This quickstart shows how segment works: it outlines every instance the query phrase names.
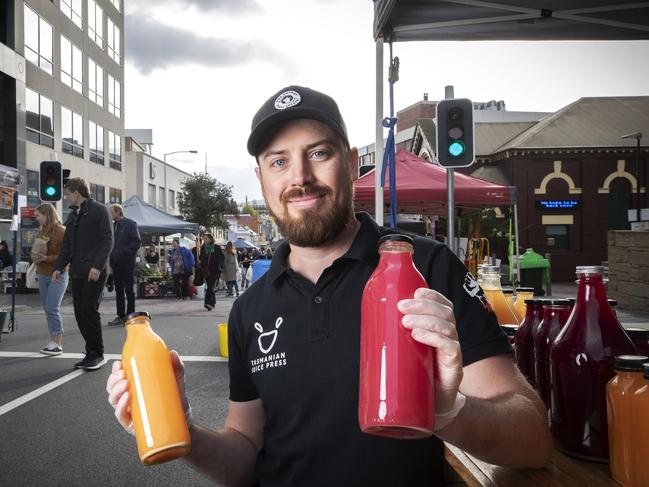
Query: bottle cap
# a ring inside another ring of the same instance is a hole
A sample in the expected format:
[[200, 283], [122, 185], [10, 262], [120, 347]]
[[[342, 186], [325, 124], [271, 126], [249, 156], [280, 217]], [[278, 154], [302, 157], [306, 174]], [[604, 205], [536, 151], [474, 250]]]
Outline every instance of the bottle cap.
[[575, 305], [576, 301], [576, 298], [567, 298], [569, 301], [571, 306]]
[[618, 305], [618, 303], [616, 299], [608, 299], [608, 302], [609, 306], [614, 307]]
[[402, 234], [389, 234], [381, 237], [380, 238], [378, 243], [380, 246], [383, 242], [390, 241], [400, 241], [408, 243], [412, 245], [414, 240], [410, 237], [406, 235]]
[[643, 364], [648, 361], [649, 361], [649, 357], [638, 355], [621, 355], [615, 357], [614, 362], [614, 370], [625, 371], [643, 371]]
[[576, 274], [598, 274], [603, 275], [603, 266], [576, 266]]
[[513, 294], [514, 291], [513, 288], [502, 288], [502, 292], [505, 294]]
[[643, 376], [645, 379], [649, 379], [649, 363], [644, 363], [643, 366]]
[[518, 325], [506, 324], [508, 325], [501, 325], [501, 327], [508, 337], [509, 336], [514, 336], [519, 328]]
[[142, 311], [138, 311], [130, 314], [125, 317], [124, 320], [125, 323], [132, 319], [133, 319], [140, 316], [144, 316], [150, 319], [150, 314], [147, 312]]
[[570, 303], [569, 299], [549, 299], [547, 298], [542, 300], [544, 306], [568, 306], [571, 304]]
[[544, 299], [538, 298], [534, 298], [532, 299], [527, 299], [524, 301], [526, 305], [538, 306], [542, 306], [544, 301]]
[[493, 265], [484, 265], [483, 268], [483, 272], [486, 273], [498, 273], [500, 269], [499, 270], [499, 266]]
[[633, 341], [639, 341], [649, 339], [649, 329], [631, 327], [624, 329], [627, 335]]
[[533, 293], [535, 289], [532, 287], [517, 287], [516, 290], [517, 293], [528, 292], [529, 292]]

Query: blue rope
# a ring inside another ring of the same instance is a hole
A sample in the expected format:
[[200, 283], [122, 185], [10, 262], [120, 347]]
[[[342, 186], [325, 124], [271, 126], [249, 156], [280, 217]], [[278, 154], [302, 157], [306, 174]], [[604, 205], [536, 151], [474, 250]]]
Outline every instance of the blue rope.
[[381, 187], [385, 188], [385, 173], [386, 167], [389, 162], [390, 200], [390, 228], [396, 228], [396, 207], [397, 203], [396, 194], [396, 182], [395, 159], [394, 134], [394, 128], [397, 121], [397, 117], [387, 117], [382, 121], [382, 125], [389, 130], [383, 157], [381, 173]]

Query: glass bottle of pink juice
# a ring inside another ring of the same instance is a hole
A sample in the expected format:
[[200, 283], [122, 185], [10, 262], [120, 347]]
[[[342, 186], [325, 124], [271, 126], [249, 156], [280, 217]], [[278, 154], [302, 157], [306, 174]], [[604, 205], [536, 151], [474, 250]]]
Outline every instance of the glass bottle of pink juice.
[[420, 438], [432, 435], [434, 427], [435, 407], [434, 384], [434, 349], [412, 339], [411, 330], [404, 327], [401, 322], [403, 315], [396, 306], [400, 300], [413, 298], [416, 289], [429, 286], [414, 265], [412, 258], [413, 248], [411, 237], [403, 235], [386, 235], [379, 240], [379, 264], [367, 282], [362, 296], [359, 401], [359, 424], [363, 432], [393, 438]]

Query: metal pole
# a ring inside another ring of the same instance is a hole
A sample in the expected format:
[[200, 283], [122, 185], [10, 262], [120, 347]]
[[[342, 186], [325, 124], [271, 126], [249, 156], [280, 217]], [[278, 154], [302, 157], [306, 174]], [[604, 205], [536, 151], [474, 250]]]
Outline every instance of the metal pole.
[[514, 204], [514, 221], [515, 243], [516, 267], [516, 283], [520, 283], [520, 266], [519, 243], [519, 238], [518, 219], [517, 204]]
[[163, 157], [164, 177], [164, 209], [166, 214], [167, 212], [167, 200], [166, 196], [167, 190], [167, 165], [166, 160], [167, 154], [164, 154]]
[[[18, 227], [16, 226], [13, 232], [13, 241], [12, 246], [13, 250], [12, 263], [12, 302], [11, 309], [9, 330], [13, 332], [17, 330], [17, 324], [15, 316], [15, 308], [16, 282], [16, 268], [18, 260], [17, 257], [17, 249]], [[16, 222], [19, 209], [19, 192], [17, 187], [13, 197], [13, 214], [14, 222]]]
[[[454, 168], [447, 168], [447, 243], [450, 249], [457, 255], [457, 251], [455, 243], [455, 234], [454, 221], [455, 217], [454, 204]], [[445, 99], [454, 99], [454, 91], [453, 86], [445, 86]]]
[[375, 133], [375, 151], [374, 156], [375, 184], [375, 219], [378, 225], [383, 227], [384, 221], [383, 196], [383, 189], [381, 185], [382, 182], [380, 178], [383, 158], [383, 128], [382, 124], [383, 116], [383, 38], [378, 38], [375, 43], [376, 49], [376, 70], [375, 74], [376, 78], [375, 83], [376, 96]]
[[640, 157], [639, 159], [640, 153], [640, 144], [642, 135], [638, 134], [636, 138], [637, 142], [636, 159], [636, 213], [637, 211], [636, 217], [636, 221], [639, 226], [641, 220], [640, 218], [641, 214], [640, 201]]
[[205, 174], [206, 176], [208, 172], [207, 167], [207, 162], [208, 158], [207, 155], [207, 151], [205, 154]]

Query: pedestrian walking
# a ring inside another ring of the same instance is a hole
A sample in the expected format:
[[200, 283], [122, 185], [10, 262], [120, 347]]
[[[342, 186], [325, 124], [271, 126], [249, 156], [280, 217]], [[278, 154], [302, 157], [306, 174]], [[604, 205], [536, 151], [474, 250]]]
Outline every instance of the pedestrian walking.
[[42, 204], [35, 209], [35, 216], [40, 226], [31, 253], [32, 260], [36, 265], [38, 277], [39, 293], [46, 318], [49, 335], [49, 342], [39, 352], [46, 355], [60, 355], [63, 351], [62, 341], [64, 330], [63, 318], [60, 311], [60, 306], [68, 284], [68, 276], [67, 267], [62, 270], [59, 282], [52, 281], [53, 265], [58, 257], [64, 239], [65, 229], [61, 222], [54, 206], [50, 204]]
[[192, 253], [188, 248], [180, 245], [179, 239], [173, 239], [173, 250], [171, 256], [171, 271], [173, 278], [175, 295], [179, 299], [191, 299], [189, 292], [189, 279], [193, 272], [195, 261]]
[[227, 290], [226, 296], [234, 296], [234, 290], [236, 290], [236, 296], [239, 296], [239, 290], [237, 282], [237, 272], [239, 269], [238, 255], [233, 244], [229, 241], [226, 245], [225, 253], [224, 274], [224, 280], [226, 284]]
[[53, 267], [52, 280], [58, 283], [65, 268], [70, 264], [69, 272], [72, 290], [74, 311], [77, 323], [85, 342], [85, 358], [75, 364], [76, 368], [95, 370], [105, 364], [103, 341], [99, 308], [103, 290], [107, 277], [108, 260], [113, 244], [113, 235], [111, 221], [108, 210], [105, 206], [91, 199], [89, 185], [83, 178], [70, 178], [65, 185], [65, 196], [70, 206], [71, 211], [68, 218], [60, 253]]
[[[118, 204], [112, 204], [109, 209], [113, 221], [114, 237], [114, 245], [110, 255], [110, 267], [113, 279], [116, 297], [116, 318], [109, 322], [109, 325], [123, 325], [125, 316], [135, 311], [135, 296], [134, 289], [136, 256], [141, 244], [141, 240], [137, 225], [135, 221], [124, 216], [123, 207]], [[126, 294], [126, 306], [124, 296]]]
[[218, 282], [224, 263], [225, 258], [220, 246], [216, 245], [214, 238], [210, 233], [204, 234], [204, 242], [201, 248], [200, 259], [200, 265], [206, 286], [204, 302], [204, 307], [211, 312], [215, 305], [215, 286]]
[[249, 284], [248, 271], [253, 261], [251, 252], [245, 247], [242, 251], [240, 261], [242, 271], [241, 272], [242, 277], [241, 280], [241, 289], [242, 291], [248, 288]]

